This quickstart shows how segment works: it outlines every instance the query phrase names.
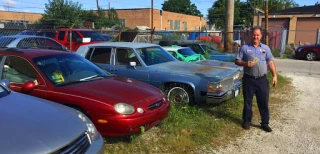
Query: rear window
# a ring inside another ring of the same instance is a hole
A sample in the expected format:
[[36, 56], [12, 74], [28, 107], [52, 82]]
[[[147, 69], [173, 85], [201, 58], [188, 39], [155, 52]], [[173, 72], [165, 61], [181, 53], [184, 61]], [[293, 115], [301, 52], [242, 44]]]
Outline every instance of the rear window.
[[188, 56], [190, 56], [196, 54], [192, 49], [188, 48], [181, 48], [183, 49], [179, 49], [178, 52], [183, 55]]
[[0, 37], [0, 47], [5, 47], [11, 43], [11, 42], [15, 40], [15, 38], [4, 37]]
[[79, 31], [83, 37], [87, 38], [91, 38], [91, 41], [106, 41], [106, 39], [100, 34], [94, 31]]

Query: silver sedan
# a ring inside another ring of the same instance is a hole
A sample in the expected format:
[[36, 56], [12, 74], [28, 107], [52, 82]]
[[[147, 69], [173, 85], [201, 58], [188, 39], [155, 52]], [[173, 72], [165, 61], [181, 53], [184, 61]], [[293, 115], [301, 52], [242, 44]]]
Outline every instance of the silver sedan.
[[37, 154], [52, 153], [56, 154], [67, 153], [104, 153], [104, 144], [103, 139], [89, 118], [77, 110], [62, 105], [38, 98], [10, 91], [9, 86], [9, 80], [0, 80], [0, 121], [1, 125], [0, 132], [1, 139], [0, 140], [0, 148], [1, 153], [10, 154]]

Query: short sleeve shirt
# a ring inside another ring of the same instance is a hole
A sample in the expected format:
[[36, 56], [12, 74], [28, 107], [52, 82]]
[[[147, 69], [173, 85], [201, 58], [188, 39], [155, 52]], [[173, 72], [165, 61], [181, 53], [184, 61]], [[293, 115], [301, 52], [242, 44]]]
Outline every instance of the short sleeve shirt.
[[251, 76], [257, 77], [265, 75], [267, 72], [267, 63], [272, 60], [274, 59], [274, 58], [269, 47], [267, 45], [260, 43], [260, 45], [256, 47], [251, 43], [244, 45], [240, 48], [238, 53], [236, 59], [241, 60], [245, 62], [252, 61], [255, 57], [259, 59], [259, 61], [252, 67], [244, 67], [244, 73]]

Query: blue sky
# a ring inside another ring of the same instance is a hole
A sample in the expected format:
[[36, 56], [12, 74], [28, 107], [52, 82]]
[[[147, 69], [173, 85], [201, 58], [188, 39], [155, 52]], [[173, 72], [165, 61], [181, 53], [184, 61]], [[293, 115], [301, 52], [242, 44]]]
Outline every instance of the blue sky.
[[[48, 3], [48, 0], [0, 0], [0, 10], [5, 10], [22, 12], [26, 12], [43, 13], [45, 8], [45, 3]], [[99, 0], [99, 5], [103, 8], [107, 9], [109, 5], [108, 6], [109, 3], [111, 8], [112, 7], [116, 9], [139, 8], [150, 8], [151, 6], [151, 0]], [[205, 17], [207, 13], [207, 9], [211, 7], [216, 0], [191, 0], [191, 4], [193, 2]], [[92, 9], [96, 9], [96, 1], [94, 0], [73, 0], [73, 2], [78, 2], [82, 4], [82, 8], [88, 10]], [[301, 6], [306, 5], [314, 5], [316, 2], [316, 0], [293, 0]], [[155, 9], [161, 9], [163, 4], [165, 0], [153, 0], [153, 5]]]

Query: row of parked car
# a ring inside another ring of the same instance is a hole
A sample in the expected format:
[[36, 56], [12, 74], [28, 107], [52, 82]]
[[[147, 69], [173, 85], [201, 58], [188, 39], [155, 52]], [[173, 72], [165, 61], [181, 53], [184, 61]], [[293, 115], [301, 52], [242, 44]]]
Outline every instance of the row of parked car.
[[[241, 85], [241, 70], [237, 68], [216, 66], [208, 64], [198, 64], [183, 62], [178, 60], [159, 45], [146, 43], [114, 42], [95, 43], [80, 46], [74, 53], [54, 40], [44, 37], [29, 36], [38, 39], [38, 46], [32, 47], [21, 42], [30, 37], [17, 35], [15, 40], [8, 37], [0, 37], [0, 56], [1, 90], [0, 101], [7, 105], [11, 108], [10, 112], [6, 110], [1, 111], [2, 117], [8, 117], [8, 130], [15, 134], [15, 137], [10, 136], [11, 143], [24, 144], [30, 152], [24, 149], [14, 148], [3, 143], [0, 149], [8, 149], [8, 153], [73, 153], [69, 147], [78, 146], [81, 153], [103, 153], [103, 140], [101, 136], [125, 136], [143, 132], [160, 123], [168, 116], [170, 109], [170, 102], [179, 105], [184, 105], [202, 103], [220, 103], [238, 96]], [[29, 127], [14, 127], [14, 125], [21, 125], [21, 123]], [[33, 113], [27, 116], [23, 114]], [[15, 128], [9, 130], [9, 126]], [[13, 43], [17, 39], [21, 40]], [[18, 120], [13, 119], [23, 117]]]

